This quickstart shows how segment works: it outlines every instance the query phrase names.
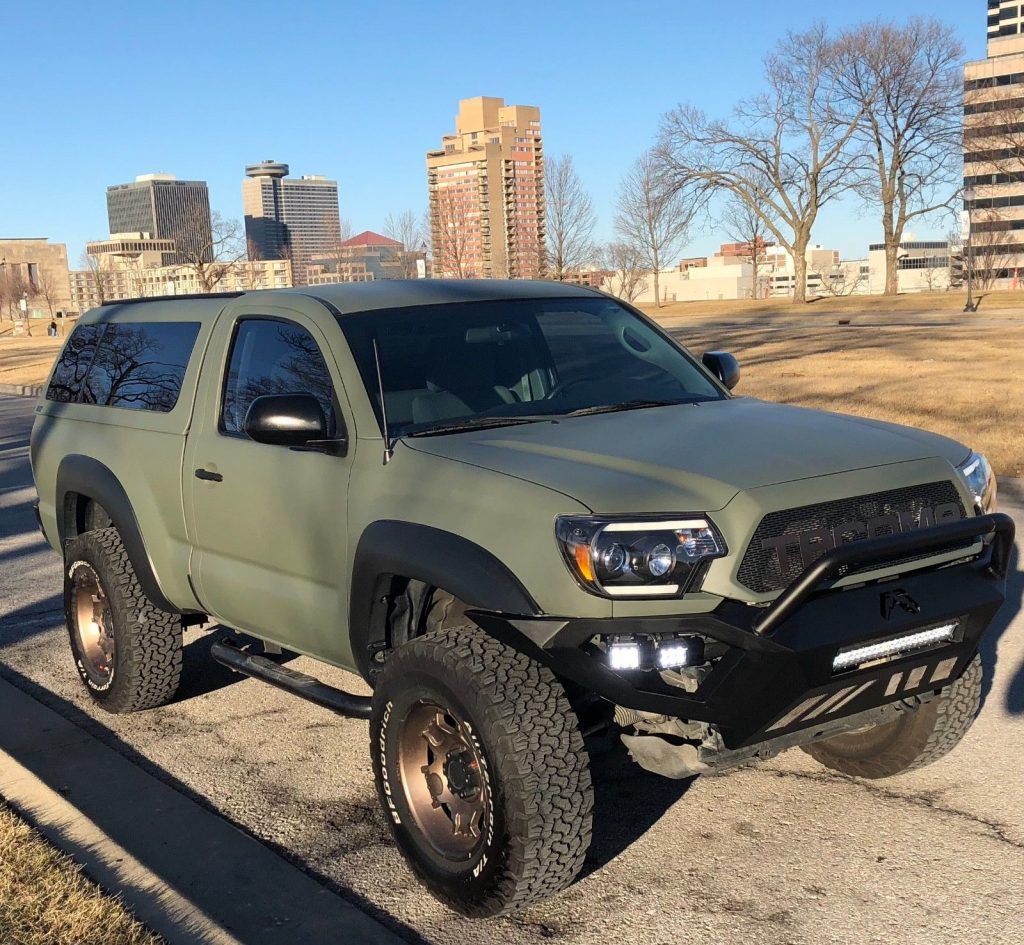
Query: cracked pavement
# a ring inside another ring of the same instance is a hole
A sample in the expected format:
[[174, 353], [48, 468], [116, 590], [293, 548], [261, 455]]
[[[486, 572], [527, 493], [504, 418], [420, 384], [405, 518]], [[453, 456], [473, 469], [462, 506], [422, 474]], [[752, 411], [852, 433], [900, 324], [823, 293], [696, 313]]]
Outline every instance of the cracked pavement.
[[[632, 765], [619, 748], [598, 744], [594, 761], [597, 802], [594, 845], [583, 877], [565, 894], [516, 918], [482, 922], [464, 920], [443, 909], [419, 888], [392, 845], [374, 795], [365, 723], [337, 717], [258, 682], [234, 676], [208, 659], [211, 635], [195, 630], [186, 633], [186, 671], [180, 698], [167, 708], [118, 718], [93, 709], [72, 668], [60, 606], [60, 562], [36, 533], [26, 447], [33, 402], [0, 397], [0, 673], [90, 729], [149, 769], [186, 790], [383, 919], [411, 941], [516, 945], [549, 942], [816, 945], [823, 943], [1005, 943], [1024, 940], [1024, 620], [1002, 611], [985, 644], [987, 702], [979, 719], [959, 749], [931, 767], [886, 781], [868, 782], [830, 773], [797, 750], [732, 774], [679, 783], [649, 775]], [[352, 677], [301, 658], [289, 664], [343, 687], [365, 691]], [[1024, 576], [1017, 556], [1009, 593], [1018, 605], [1024, 590]], [[1004, 504], [1024, 531], [1024, 510]]]

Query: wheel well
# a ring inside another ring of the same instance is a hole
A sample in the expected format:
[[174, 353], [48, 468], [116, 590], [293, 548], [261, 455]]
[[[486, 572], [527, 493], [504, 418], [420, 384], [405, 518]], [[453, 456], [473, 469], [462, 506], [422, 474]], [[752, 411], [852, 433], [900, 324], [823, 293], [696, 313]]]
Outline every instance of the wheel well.
[[400, 575], [381, 575], [378, 579], [367, 637], [371, 643], [372, 656], [370, 665], [375, 669], [381, 665], [386, 653], [422, 635], [432, 628], [429, 621], [432, 610], [438, 601], [452, 601], [454, 606], [465, 609], [466, 605], [456, 597], [442, 588]]
[[65, 539], [73, 538], [87, 531], [108, 526], [111, 522], [111, 517], [98, 501], [88, 496], [75, 492], [69, 492], [65, 495], [63, 515], [63, 528], [61, 532]]

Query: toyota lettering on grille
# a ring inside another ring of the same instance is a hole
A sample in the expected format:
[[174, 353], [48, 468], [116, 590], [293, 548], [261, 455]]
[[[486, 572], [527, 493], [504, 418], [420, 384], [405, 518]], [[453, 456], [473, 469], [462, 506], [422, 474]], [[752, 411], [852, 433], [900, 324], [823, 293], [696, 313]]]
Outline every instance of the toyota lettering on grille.
[[772, 563], [779, 571], [786, 572], [796, 563], [806, 568], [828, 551], [841, 545], [863, 540], [922, 529], [963, 519], [963, 508], [957, 503], [944, 503], [932, 507], [924, 506], [916, 513], [902, 511], [859, 520], [852, 519], [830, 526], [815, 527], [762, 539], [761, 549], [773, 553]]

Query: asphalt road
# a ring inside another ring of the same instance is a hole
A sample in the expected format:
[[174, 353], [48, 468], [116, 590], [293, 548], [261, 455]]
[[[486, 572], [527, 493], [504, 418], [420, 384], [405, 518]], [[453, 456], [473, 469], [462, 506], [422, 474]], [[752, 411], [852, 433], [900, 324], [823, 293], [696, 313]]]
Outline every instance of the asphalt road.
[[[585, 874], [567, 893], [516, 918], [483, 922], [462, 920], [438, 905], [418, 887], [389, 840], [373, 791], [365, 722], [341, 719], [258, 682], [232, 676], [208, 660], [209, 634], [191, 630], [186, 637], [186, 673], [181, 696], [169, 707], [124, 718], [95, 712], [71, 667], [60, 604], [60, 562], [35, 532], [27, 448], [32, 401], [0, 397], [0, 673], [85, 724], [137, 761], [184, 789], [206, 798], [212, 807], [377, 914], [413, 941], [465, 945], [542, 943], [808, 943], [1007, 943], [1024, 941], [1024, 617], [1008, 618], [1024, 596], [1024, 573], [1015, 559], [1010, 605], [997, 619], [986, 648], [988, 691], [982, 715], [958, 750], [929, 768], [882, 782], [858, 781], [830, 774], [798, 750], [732, 775], [678, 783], [643, 773], [614, 748], [594, 759], [597, 794], [596, 838]], [[355, 689], [356, 681], [331, 670], [323, 678]], [[1024, 508], [1005, 505], [1024, 532]], [[294, 668], [316, 671], [308, 660], [295, 660]]]

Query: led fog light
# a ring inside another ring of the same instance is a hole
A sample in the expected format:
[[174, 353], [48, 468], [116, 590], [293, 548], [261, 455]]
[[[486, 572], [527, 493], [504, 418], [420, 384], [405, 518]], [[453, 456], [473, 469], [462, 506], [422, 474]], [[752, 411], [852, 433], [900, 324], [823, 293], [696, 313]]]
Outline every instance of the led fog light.
[[950, 623], [909, 633], [889, 640], [840, 650], [833, 661], [833, 671], [837, 672], [859, 666], [864, 663], [901, 655], [939, 643], [952, 640], [959, 624], [955, 621]]
[[626, 670], [639, 669], [641, 662], [641, 646], [637, 643], [613, 643], [607, 649], [609, 665], [613, 670]]
[[612, 636], [603, 638], [608, 666], [614, 670], [673, 670], [695, 665], [703, 661], [703, 641], [697, 636], [675, 636], [659, 637], [642, 634], [635, 637], [625, 636]]
[[692, 649], [689, 643], [683, 640], [672, 640], [658, 644], [656, 651], [658, 668], [669, 669], [683, 667], [692, 663]]

